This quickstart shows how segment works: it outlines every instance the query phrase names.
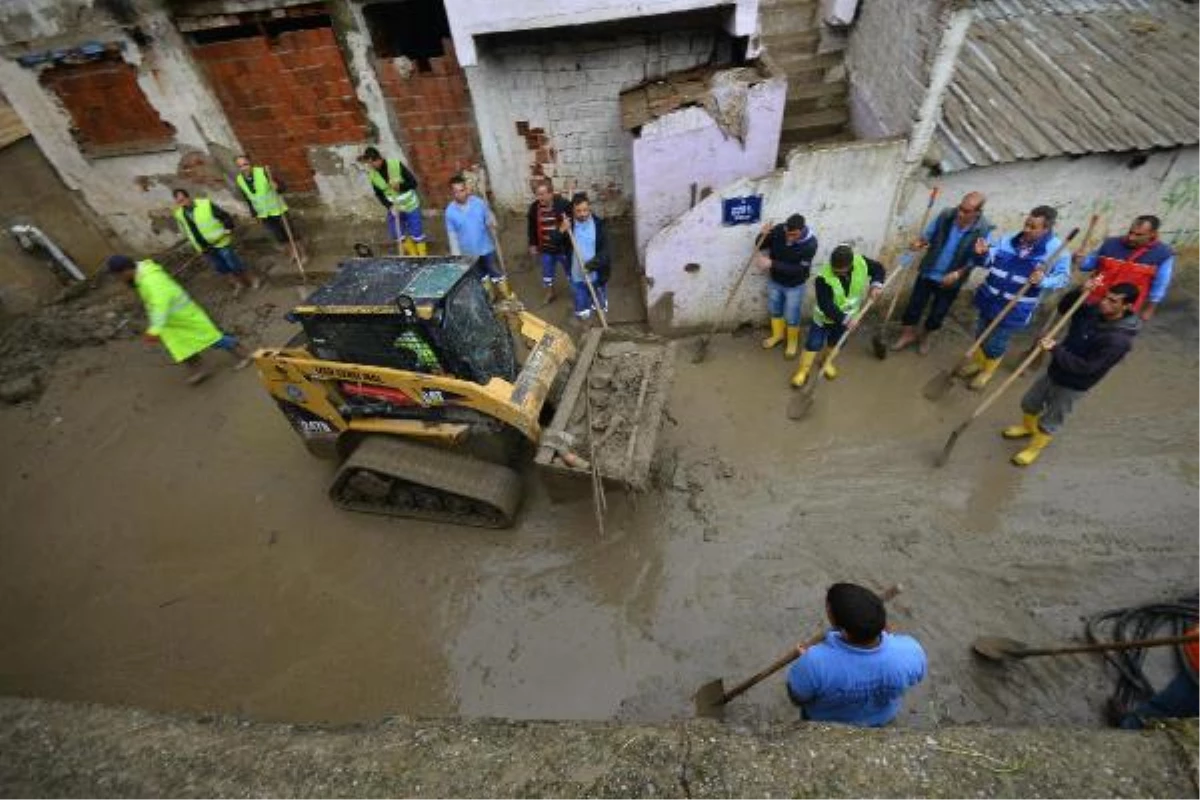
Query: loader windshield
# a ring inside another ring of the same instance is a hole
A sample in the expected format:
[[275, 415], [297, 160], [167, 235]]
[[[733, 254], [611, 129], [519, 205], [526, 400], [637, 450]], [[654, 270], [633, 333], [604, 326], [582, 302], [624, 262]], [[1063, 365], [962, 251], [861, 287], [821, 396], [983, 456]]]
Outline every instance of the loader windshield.
[[516, 360], [510, 333], [497, 319], [479, 282], [473, 276], [467, 276], [452, 291], [446, 302], [444, 329], [446, 348], [460, 363], [456, 373], [483, 385], [493, 378], [511, 381], [516, 377]]

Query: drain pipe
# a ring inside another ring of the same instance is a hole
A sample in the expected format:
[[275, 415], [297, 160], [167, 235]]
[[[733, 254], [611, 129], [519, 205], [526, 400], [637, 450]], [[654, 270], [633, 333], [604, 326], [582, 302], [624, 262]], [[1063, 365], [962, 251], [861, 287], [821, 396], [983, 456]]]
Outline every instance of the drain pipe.
[[35, 226], [27, 224], [15, 224], [10, 227], [11, 232], [25, 251], [33, 252], [38, 245], [47, 252], [56, 263], [60, 266], [75, 280], [79, 282], [85, 281], [86, 277], [76, 264], [40, 229]]

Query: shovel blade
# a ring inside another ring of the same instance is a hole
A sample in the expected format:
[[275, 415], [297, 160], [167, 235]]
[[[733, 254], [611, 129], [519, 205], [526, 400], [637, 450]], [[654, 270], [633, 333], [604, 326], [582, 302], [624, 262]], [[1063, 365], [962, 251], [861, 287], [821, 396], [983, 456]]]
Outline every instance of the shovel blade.
[[942, 450], [935, 461], [935, 466], [939, 468], [944, 467], [950, 458], [951, 453], [957, 442], [965, 425], [961, 426], [952, 432]]
[[872, 341], [872, 347], [875, 357], [880, 360], [886, 360], [888, 353], [888, 348], [883, 338], [882, 332], [876, 334]]
[[928, 400], [935, 401], [942, 399], [952, 386], [954, 374], [952, 369], [941, 372], [925, 384], [922, 391], [923, 396]]
[[1029, 647], [1024, 643], [1007, 637], [984, 636], [976, 639], [972, 644], [972, 650], [982, 658], [992, 661], [1001, 662], [1020, 658]]
[[[787, 415], [790, 420], [796, 421], [800, 421], [804, 419], [810, 414], [813, 404], [813, 392], [802, 391], [795, 394], [789, 401], [787, 409]], [[811, 378], [812, 381], [817, 378]]]
[[723, 718], [725, 703], [725, 692], [723, 679], [716, 679], [701, 686], [696, 692], [693, 697], [696, 716], [719, 719]]

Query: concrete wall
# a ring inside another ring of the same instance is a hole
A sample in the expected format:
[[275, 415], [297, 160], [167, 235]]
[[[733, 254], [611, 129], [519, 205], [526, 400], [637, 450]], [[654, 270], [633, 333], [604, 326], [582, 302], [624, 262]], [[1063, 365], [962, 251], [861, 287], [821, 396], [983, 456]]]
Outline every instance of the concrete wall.
[[92, 217], [64, 185], [31, 138], [27, 137], [0, 149], [0, 172], [7, 190], [0, 193], [0, 323], [5, 316], [28, 312], [41, 302], [53, 299], [64, 286], [51, 269], [48, 256], [27, 253], [9, 232], [8, 227], [15, 223], [30, 223], [41, 229], [87, 274], [94, 273], [111, 251], [105, 237], [92, 221]]
[[[692, 184], [697, 186], [697, 196], [719, 188], [741, 177], [762, 175], [770, 171], [776, 163], [787, 88], [786, 77], [781, 76], [762, 80], [748, 89], [746, 104], [746, 134], [744, 143], [725, 134], [706, 110], [697, 106], [680, 109], [646, 124], [633, 142], [633, 181], [635, 201], [635, 241], [639, 257], [643, 257], [648, 240], [671, 220], [689, 209], [692, 199]], [[686, 158], [687, 169], [680, 169], [681, 158]]]
[[639, 34], [629, 33], [599, 38], [489, 44], [479, 49], [477, 65], [466, 69], [484, 156], [496, 203], [517, 209], [530, 202], [533, 182], [542, 175], [553, 178], [558, 189], [588, 191], [602, 214], [624, 214], [629, 208], [633, 183], [631, 136], [621, 125], [618, 93], [658, 76], [708, 62], [719, 32], [687, 29]]
[[945, 15], [954, 4], [951, 0], [870, 0], [861, 4], [861, 12], [850, 33], [846, 59], [850, 82], [851, 127], [858, 138], [869, 139], [908, 134], [929, 83], [929, 67], [940, 40]]
[[[877, 255], [894, 233], [890, 219], [899, 177], [904, 172], [903, 158], [906, 142], [900, 139], [793, 150], [786, 169], [758, 178], [738, 180], [720, 189], [649, 239], [645, 257], [649, 319], [655, 330], [662, 333], [684, 332], [713, 324], [747, 260], [759, 230], [758, 226], [721, 226], [721, 197], [764, 194], [763, 219], [780, 222], [793, 213], [802, 213], [819, 238], [818, 264], [824, 261], [834, 246], [847, 241], [866, 254]], [[766, 275], [753, 267], [732, 303], [727, 321], [732, 326], [744, 321], [760, 322], [766, 319]], [[684, 267], [692, 262], [701, 268], [690, 272]]]
[[445, 0], [446, 10], [460, 65], [471, 67], [477, 64], [476, 36], [480, 34], [585, 25], [593, 23], [716, 8], [728, 8], [725, 30], [732, 36], [752, 36], [757, 28], [758, 0], [596, 0], [528, 0], [500, 3], [477, 0]]
[[[1194, 268], [1200, 206], [1198, 199], [1198, 151], [1196, 147], [1152, 154], [1143, 164], [1131, 170], [1129, 155], [1093, 155], [1075, 159], [1061, 158], [972, 169], [939, 177], [943, 203], [952, 204], [968, 191], [979, 190], [988, 194], [987, 215], [1004, 231], [1016, 231], [1029, 210], [1040, 203], [1054, 206], [1059, 212], [1059, 226], [1064, 232], [1075, 226], [1085, 228], [1091, 213], [1101, 214], [1104, 231], [1113, 236], [1124, 232], [1135, 215], [1152, 213], [1163, 218], [1163, 239], [1179, 246]], [[911, 219], [919, 215], [928, 187], [914, 186], [903, 204]]]

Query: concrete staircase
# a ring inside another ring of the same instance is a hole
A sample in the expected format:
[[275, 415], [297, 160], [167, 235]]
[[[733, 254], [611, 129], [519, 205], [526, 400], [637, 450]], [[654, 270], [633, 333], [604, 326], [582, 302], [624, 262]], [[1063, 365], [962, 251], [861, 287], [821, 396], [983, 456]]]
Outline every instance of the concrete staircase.
[[849, 140], [848, 82], [844, 65], [845, 35], [831, 30], [820, 22], [819, 0], [764, 0], [760, 5], [759, 19], [762, 43], [769, 60], [788, 75], [788, 92], [780, 144], [780, 164], [784, 161], [789, 150], [800, 144], [829, 141]]

